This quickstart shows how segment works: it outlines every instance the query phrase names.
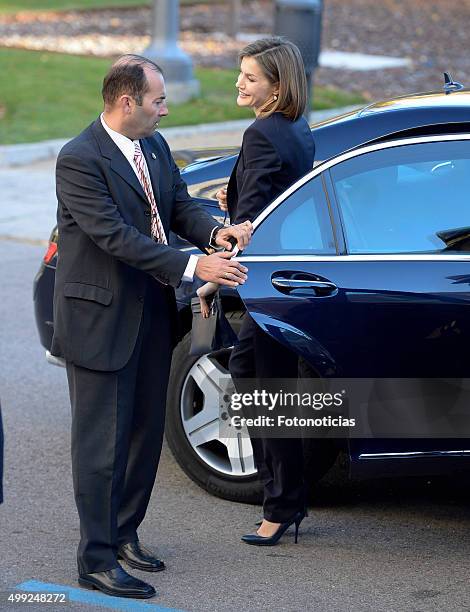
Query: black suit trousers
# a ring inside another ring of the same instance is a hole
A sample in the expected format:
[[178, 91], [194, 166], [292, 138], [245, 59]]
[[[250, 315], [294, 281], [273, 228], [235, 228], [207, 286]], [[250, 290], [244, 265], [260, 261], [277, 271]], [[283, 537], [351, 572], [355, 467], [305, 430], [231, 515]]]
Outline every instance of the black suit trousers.
[[[306, 502], [304, 479], [304, 466], [303, 443], [300, 438], [257, 438], [250, 432], [255, 464], [258, 470], [259, 478], [264, 487], [263, 511], [265, 520], [280, 523], [287, 521], [298, 511], [304, 509]], [[237, 379], [259, 379], [262, 385], [263, 379], [292, 378], [297, 376], [297, 357], [261, 330], [247, 313], [238, 336], [239, 343], [233, 350], [228, 367], [237, 388]]]
[[80, 543], [78, 549], [78, 565], [80, 574], [104, 571], [118, 566], [117, 551], [120, 545], [137, 539], [137, 530], [145, 515], [155, 479], [163, 440], [166, 396], [172, 349], [172, 339], [168, 298], [161, 285], [149, 277], [138, 336], [131, 358], [121, 370], [109, 372], [94, 371], [67, 363], [67, 371], [72, 411], [72, 466], [75, 498], [80, 520]]

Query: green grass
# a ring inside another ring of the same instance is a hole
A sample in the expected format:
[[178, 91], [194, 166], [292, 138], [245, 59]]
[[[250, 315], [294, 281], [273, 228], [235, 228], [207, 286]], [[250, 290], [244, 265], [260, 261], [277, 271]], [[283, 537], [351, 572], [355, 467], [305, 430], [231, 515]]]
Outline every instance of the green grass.
[[14, 13], [20, 11], [58, 10], [83, 9], [97, 8], [120, 7], [140, 6], [152, 4], [150, 1], [142, 0], [0, 0], [0, 13]]
[[[152, 5], [152, 0], [0, 0], [0, 13], [15, 13], [19, 11], [62, 10], [119, 7], [145, 6]], [[180, 0], [180, 4], [185, 4], [208, 3], [216, 1], [214, 0]]]
[[[105, 59], [0, 48], [0, 79], [2, 83], [0, 90], [0, 144], [7, 144], [38, 141], [47, 139], [71, 137], [79, 132], [99, 115], [103, 107], [100, 92], [103, 77], [112, 61]], [[202, 97], [184, 104], [176, 105], [169, 101], [170, 115], [162, 121], [162, 127], [223, 121], [253, 117], [251, 110], [237, 108], [235, 101], [235, 83], [237, 70], [196, 69], [196, 76], [201, 82]], [[362, 103], [361, 97], [329, 89], [315, 88], [315, 108], [321, 109]]]

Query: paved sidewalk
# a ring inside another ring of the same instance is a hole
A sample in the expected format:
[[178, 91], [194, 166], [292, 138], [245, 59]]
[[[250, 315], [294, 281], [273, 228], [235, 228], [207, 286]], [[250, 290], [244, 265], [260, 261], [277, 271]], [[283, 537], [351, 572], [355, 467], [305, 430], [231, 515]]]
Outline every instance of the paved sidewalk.
[[54, 173], [55, 159], [47, 162], [38, 163], [19, 168], [0, 170], [0, 239], [12, 239], [35, 244], [46, 243], [52, 229], [55, 224], [56, 199], [55, 194]]
[[[54, 171], [56, 155], [66, 140], [24, 145], [0, 146], [0, 240], [14, 240], [36, 244], [46, 244], [51, 230], [55, 225], [56, 203]], [[172, 150], [208, 147], [239, 146], [245, 129], [253, 120], [185, 127], [161, 129], [161, 133], [168, 141]], [[315, 122], [346, 112], [351, 109], [336, 109], [312, 113], [310, 121]]]

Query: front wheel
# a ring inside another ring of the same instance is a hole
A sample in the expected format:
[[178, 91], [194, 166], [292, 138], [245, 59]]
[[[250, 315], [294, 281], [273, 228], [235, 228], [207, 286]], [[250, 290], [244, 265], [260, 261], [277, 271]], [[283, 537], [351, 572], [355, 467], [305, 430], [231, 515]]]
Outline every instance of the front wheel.
[[[241, 431], [237, 437], [221, 438], [219, 434], [219, 397], [221, 381], [231, 378], [227, 368], [230, 350], [223, 350], [199, 357], [189, 355], [192, 334], [188, 333], [178, 345], [174, 352], [168, 391], [166, 437], [170, 448], [176, 460], [185, 473], [195, 482], [210, 493], [225, 499], [247, 503], [259, 503], [262, 498], [262, 488], [258, 480], [253, 458], [251, 443], [245, 432]], [[237, 333], [240, 326], [243, 313], [227, 313], [227, 317]]]
[[[176, 460], [185, 473], [197, 484], [212, 494], [225, 499], [247, 503], [260, 503], [262, 499], [262, 487], [258, 480], [250, 441], [246, 431], [241, 430], [238, 437], [222, 438], [219, 431], [219, 396], [221, 387], [231, 377], [228, 368], [229, 350], [222, 350], [199, 357], [189, 355], [191, 336], [189, 332], [175, 348], [170, 376], [167, 405], [166, 439]], [[305, 463], [307, 483], [309, 487], [323, 476], [333, 464], [338, 453], [336, 446], [329, 441], [305, 440]], [[226, 315], [235, 332], [239, 331], [244, 312], [231, 312]]]

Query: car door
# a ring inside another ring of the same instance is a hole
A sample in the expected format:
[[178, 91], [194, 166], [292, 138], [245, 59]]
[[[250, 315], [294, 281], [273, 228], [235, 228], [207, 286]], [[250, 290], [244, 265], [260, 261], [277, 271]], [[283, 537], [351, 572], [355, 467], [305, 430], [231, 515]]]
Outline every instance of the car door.
[[[470, 171], [470, 135], [415, 138], [363, 147], [321, 165], [270, 206], [258, 220], [252, 242], [239, 259], [249, 268], [249, 281], [238, 290], [252, 317], [268, 333], [303, 357], [320, 376], [350, 378], [370, 377], [399, 378], [468, 377], [470, 366], [466, 350], [470, 337], [470, 244], [461, 228], [469, 227]], [[401, 450], [413, 443], [421, 448], [462, 447], [462, 440], [387, 442], [387, 448]], [[369, 442], [368, 449], [381, 447], [381, 441]]]

